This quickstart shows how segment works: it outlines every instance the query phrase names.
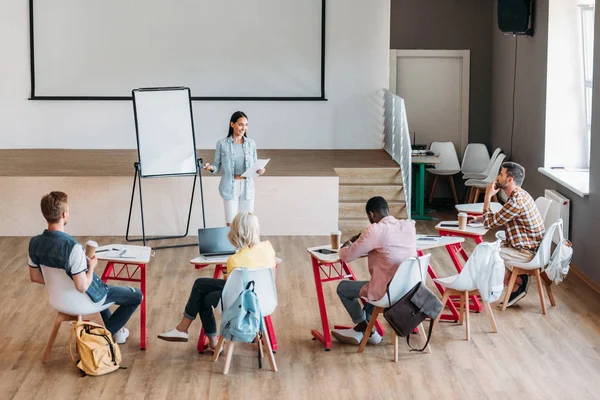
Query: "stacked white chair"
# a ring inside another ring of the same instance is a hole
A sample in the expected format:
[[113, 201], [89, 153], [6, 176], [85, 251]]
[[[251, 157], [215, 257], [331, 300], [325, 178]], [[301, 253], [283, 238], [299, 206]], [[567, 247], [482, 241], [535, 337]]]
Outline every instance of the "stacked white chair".
[[[474, 192], [469, 202], [473, 203], [477, 202], [480, 194], [484, 193], [487, 186], [495, 180], [499, 172], [501, 166], [506, 156], [503, 154], [499, 154], [496, 158], [492, 166], [488, 171], [487, 176], [483, 179], [468, 179], [465, 183], [466, 186], [471, 188]], [[493, 201], [497, 201], [497, 197], [496, 199]]]
[[466, 147], [461, 166], [461, 171], [463, 175], [472, 173], [473, 174], [483, 174], [489, 163], [490, 157], [487, 148], [484, 144], [478, 143], [469, 143]]
[[489, 157], [486, 166], [482, 170], [478, 172], [468, 171], [463, 171], [463, 180], [474, 179], [484, 179], [488, 176], [491, 169], [496, 159], [500, 154], [502, 152], [500, 148], [496, 148], [491, 157]]

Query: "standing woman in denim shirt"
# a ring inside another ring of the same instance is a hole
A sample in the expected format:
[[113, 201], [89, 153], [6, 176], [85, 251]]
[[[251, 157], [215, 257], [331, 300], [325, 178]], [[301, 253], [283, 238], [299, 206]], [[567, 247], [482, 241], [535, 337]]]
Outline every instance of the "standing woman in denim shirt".
[[[204, 169], [216, 175], [222, 169], [222, 174], [219, 186], [219, 192], [224, 201], [225, 215], [228, 227], [238, 212], [253, 212], [255, 193], [253, 178], [245, 178], [240, 175], [250, 168], [257, 159], [257, 155], [255, 142], [246, 135], [248, 124], [248, 116], [241, 111], [236, 111], [230, 119], [228, 136], [217, 143], [213, 165], [205, 164]], [[261, 176], [265, 171], [261, 169], [256, 172]]]

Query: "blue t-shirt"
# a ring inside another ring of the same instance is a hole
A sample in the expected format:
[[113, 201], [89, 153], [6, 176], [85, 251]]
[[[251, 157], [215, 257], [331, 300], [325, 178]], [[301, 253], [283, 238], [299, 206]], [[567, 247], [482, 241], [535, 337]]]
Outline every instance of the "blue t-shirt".
[[244, 154], [243, 145], [242, 143], [234, 143], [234, 175], [240, 175], [244, 173], [245, 171], [245, 158]]

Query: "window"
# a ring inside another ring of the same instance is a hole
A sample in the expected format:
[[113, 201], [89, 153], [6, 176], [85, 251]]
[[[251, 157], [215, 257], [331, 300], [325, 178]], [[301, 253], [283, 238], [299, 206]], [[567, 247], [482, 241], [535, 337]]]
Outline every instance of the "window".
[[540, 171], [565, 186], [565, 182], [579, 182], [575, 192], [586, 196], [589, 192], [589, 172], [592, 114], [595, 0], [549, 0], [548, 25], [548, 43], [546, 103], [545, 151], [544, 164]]
[[[590, 144], [591, 138], [592, 99], [593, 85], [593, 67], [594, 45], [594, 5], [589, 4], [579, 6], [581, 11], [582, 39], [582, 52], [583, 60], [584, 82], [585, 99], [584, 97], [585, 107], [585, 113], [587, 132], [587, 140]], [[588, 166], [589, 164], [589, 144], [588, 146], [587, 152]]]

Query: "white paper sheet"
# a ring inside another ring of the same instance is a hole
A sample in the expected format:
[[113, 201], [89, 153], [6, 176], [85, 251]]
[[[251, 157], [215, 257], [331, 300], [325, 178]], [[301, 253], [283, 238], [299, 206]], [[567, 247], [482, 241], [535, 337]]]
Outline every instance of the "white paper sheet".
[[269, 163], [270, 159], [258, 159], [249, 169], [242, 174], [243, 177], [250, 178], [255, 178], [259, 176], [259, 175], [256, 171], [261, 170], [259, 169], [264, 169], [268, 163]]

